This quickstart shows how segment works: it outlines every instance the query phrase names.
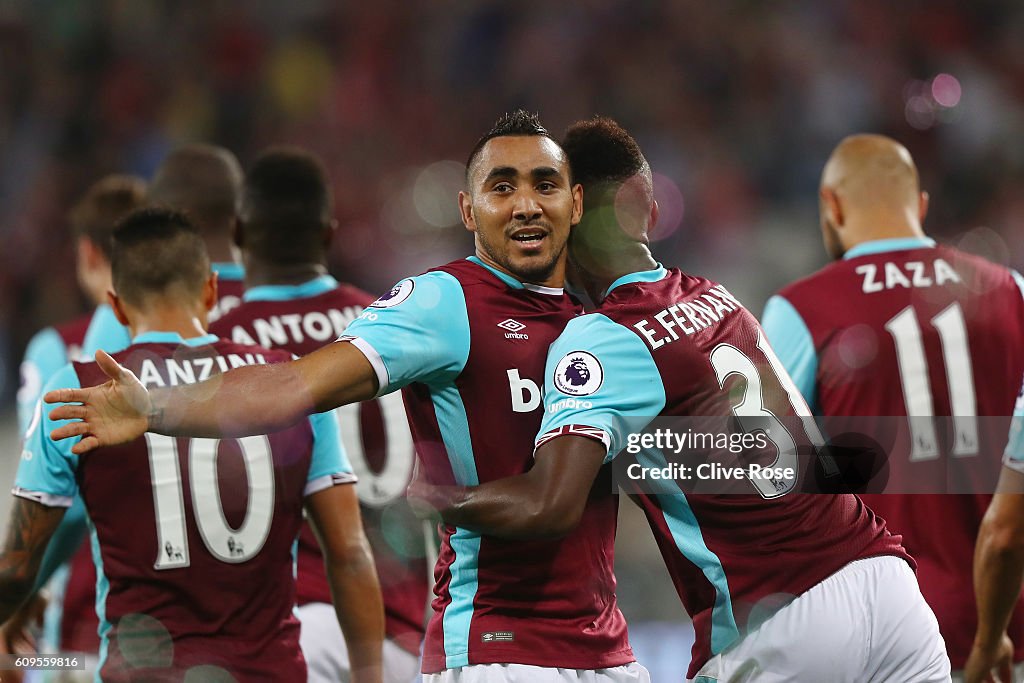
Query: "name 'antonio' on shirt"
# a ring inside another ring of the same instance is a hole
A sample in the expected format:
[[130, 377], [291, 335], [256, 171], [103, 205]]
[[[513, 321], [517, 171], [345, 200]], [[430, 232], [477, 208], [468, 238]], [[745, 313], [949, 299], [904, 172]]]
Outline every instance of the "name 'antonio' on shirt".
[[721, 285], [716, 285], [707, 292], [684, 301], [673, 304], [655, 314], [652, 318], [668, 335], [658, 336], [660, 331], [649, 317], [632, 324], [653, 350], [681, 338], [676, 329], [681, 330], [687, 337], [716, 324], [726, 315], [742, 308], [740, 302]]

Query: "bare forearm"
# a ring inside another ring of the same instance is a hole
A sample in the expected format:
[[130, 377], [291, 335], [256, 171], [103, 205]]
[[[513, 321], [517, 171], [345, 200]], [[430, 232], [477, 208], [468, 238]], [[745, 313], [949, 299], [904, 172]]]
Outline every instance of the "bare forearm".
[[557, 511], [545, 509], [543, 501], [538, 499], [539, 492], [526, 474], [473, 487], [424, 487], [423, 498], [438, 512], [445, 523], [488, 535], [512, 539], [522, 539], [559, 536], [566, 533], [564, 517], [560, 519]]
[[446, 523], [489, 535], [513, 539], [550, 538], [562, 536], [574, 529], [581, 518], [593, 484], [604, 458], [604, 447], [600, 442], [577, 436], [563, 436], [550, 441], [537, 450], [532, 468], [526, 473], [472, 487], [445, 487], [416, 482], [410, 488], [410, 498], [437, 510]]
[[291, 426], [310, 413], [327, 411], [343, 404], [372, 398], [377, 390], [376, 374], [361, 352], [348, 343], [335, 343], [290, 363], [241, 367], [198, 384], [170, 389], [157, 389], [150, 392], [153, 409], [149, 419], [149, 430], [173, 436], [234, 437], [273, 432]]
[[216, 438], [235, 437], [274, 432], [292, 425], [314, 410], [312, 395], [291, 362], [280, 364], [241, 367], [197, 384], [149, 391], [154, 410], [149, 417], [149, 431], [168, 435]]
[[974, 580], [979, 621], [976, 642], [984, 646], [994, 646], [1006, 629], [1021, 589], [1021, 584], [1024, 577], [1024, 545], [1017, 543], [1013, 535], [997, 528], [990, 520], [986, 520], [979, 533], [975, 557]]
[[6, 622], [30, 595], [48, 542], [64, 514], [63, 508], [51, 508], [32, 501], [16, 498], [10, 514], [10, 521], [0, 563], [0, 623]]
[[378, 683], [381, 679], [382, 647], [385, 631], [383, 604], [375, 566], [368, 544], [364, 544], [361, 549], [327, 563], [327, 571], [336, 612], [349, 652], [353, 683]]

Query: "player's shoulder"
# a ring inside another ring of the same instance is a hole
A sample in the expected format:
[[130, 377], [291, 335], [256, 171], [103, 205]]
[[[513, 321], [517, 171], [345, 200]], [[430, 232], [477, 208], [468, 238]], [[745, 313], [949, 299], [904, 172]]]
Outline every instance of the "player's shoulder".
[[390, 309], [399, 307], [409, 302], [419, 308], [438, 309], [438, 313], [443, 312], [443, 306], [452, 300], [465, 300], [461, 279], [442, 267], [417, 275], [401, 279], [389, 290], [368, 304], [366, 309], [373, 310]]
[[220, 338], [210, 344], [210, 348], [222, 356], [233, 356], [240, 357], [246, 360], [246, 364], [255, 364], [287, 362], [295, 358], [291, 352], [281, 349], [269, 349], [258, 345], [237, 343], [227, 339]]
[[973, 254], [951, 246], [940, 245], [935, 248], [937, 257], [945, 260], [957, 272], [962, 276], [989, 281], [1004, 281], [1008, 285], [1020, 276], [1010, 268], [977, 254]]
[[829, 287], [839, 279], [846, 277], [856, 269], [855, 259], [840, 259], [827, 264], [810, 274], [800, 278], [786, 285], [779, 290], [776, 294], [792, 302], [798, 301], [809, 295], [813, 297], [820, 295], [822, 287]]
[[567, 353], [566, 349], [578, 347], [582, 349], [604, 349], [613, 348], [624, 344], [631, 345], [633, 341], [638, 339], [634, 333], [622, 322], [618, 321], [607, 315], [600, 310], [577, 316], [569, 321], [552, 346], [553, 351]]
[[54, 325], [53, 328], [61, 338], [66, 347], [81, 347], [93, 316], [93, 310], [74, 318]]

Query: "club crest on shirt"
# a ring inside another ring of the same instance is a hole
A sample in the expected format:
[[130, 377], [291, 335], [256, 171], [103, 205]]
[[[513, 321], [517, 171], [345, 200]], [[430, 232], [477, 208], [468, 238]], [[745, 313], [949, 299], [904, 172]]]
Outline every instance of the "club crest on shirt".
[[396, 306], [407, 300], [412, 293], [415, 285], [414, 281], [410, 279], [405, 279], [396, 284], [389, 292], [381, 296], [377, 300], [370, 304], [369, 308], [387, 308]]
[[556, 388], [562, 393], [573, 396], [583, 396], [595, 393], [603, 383], [603, 369], [599, 361], [591, 354], [584, 351], [574, 351], [564, 356], [556, 366], [553, 379]]

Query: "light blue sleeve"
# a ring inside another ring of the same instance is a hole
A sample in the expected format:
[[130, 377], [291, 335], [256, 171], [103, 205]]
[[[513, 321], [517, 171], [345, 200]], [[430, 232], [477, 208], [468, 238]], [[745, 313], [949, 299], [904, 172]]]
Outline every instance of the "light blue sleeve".
[[[15, 494], [35, 500], [45, 505], [57, 507], [70, 507], [78, 489], [75, 477], [79, 457], [70, 450], [80, 437], [55, 442], [49, 437], [50, 432], [68, 421], [53, 422], [48, 415], [49, 411], [56, 406], [45, 405], [39, 402], [27, 432], [15, 480]], [[43, 390], [48, 391], [59, 388], [80, 388], [79, 378], [69, 363], [56, 373]]]
[[462, 371], [469, 356], [470, 340], [469, 322], [465, 298], [461, 285], [455, 277], [445, 272], [433, 272], [403, 280], [366, 309], [349, 325], [341, 339], [350, 341], [366, 355], [378, 376], [379, 388], [378, 395], [389, 393], [414, 382], [430, 384], [454, 378]]
[[327, 476], [338, 474], [353, 474], [353, 470], [340, 438], [340, 431], [336, 411], [332, 410], [324, 413], [311, 414], [309, 418], [313, 432], [314, 443], [311, 463], [307, 482]]
[[1011, 273], [1018, 287], [1021, 292], [1023, 298], [1024, 296], [1024, 279], [1018, 271], [1011, 269]]
[[83, 341], [82, 353], [85, 358], [92, 359], [97, 350], [101, 349], [112, 354], [123, 350], [130, 345], [131, 339], [127, 328], [118, 321], [111, 307], [105, 304], [100, 304], [91, 320]]
[[1004, 464], [1024, 474], [1024, 386], [1022, 386], [1016, 401], [1007, 445], [1004, 454]]
[[[642, 428], [662, 411], [666, 401], [665, 388], [659, 371], [647, 347], [637, 335], [602, 314], [590, 314], [574, 319], [550, 347], [545, 372], [545, 411], [537, 441], [539, 445], [554, 437], [572, 432], [600, 438], [608, 449], [608, 462], [625, 447], [628, 434]], [[589, 434], [585, 430], [597, 430]]]
[[816, 391], [816, 377], [818, 366], [818, 359], [812, 336], [804, 320], [788, 300], [777, 295], [770, 298], [766, 304], [761, 323], [769, 343], [787, 372], [813, 412], [817, 414]]
[[40, 331], [30, 340], [20, 367], [21, 384], [17, 394], [17, 410], [19, 433], [23, 437], [27, 431], [44, 386], [55, 373], [68, 363], [67, 349], [62, 338], [55, 328], [49, 327]]

